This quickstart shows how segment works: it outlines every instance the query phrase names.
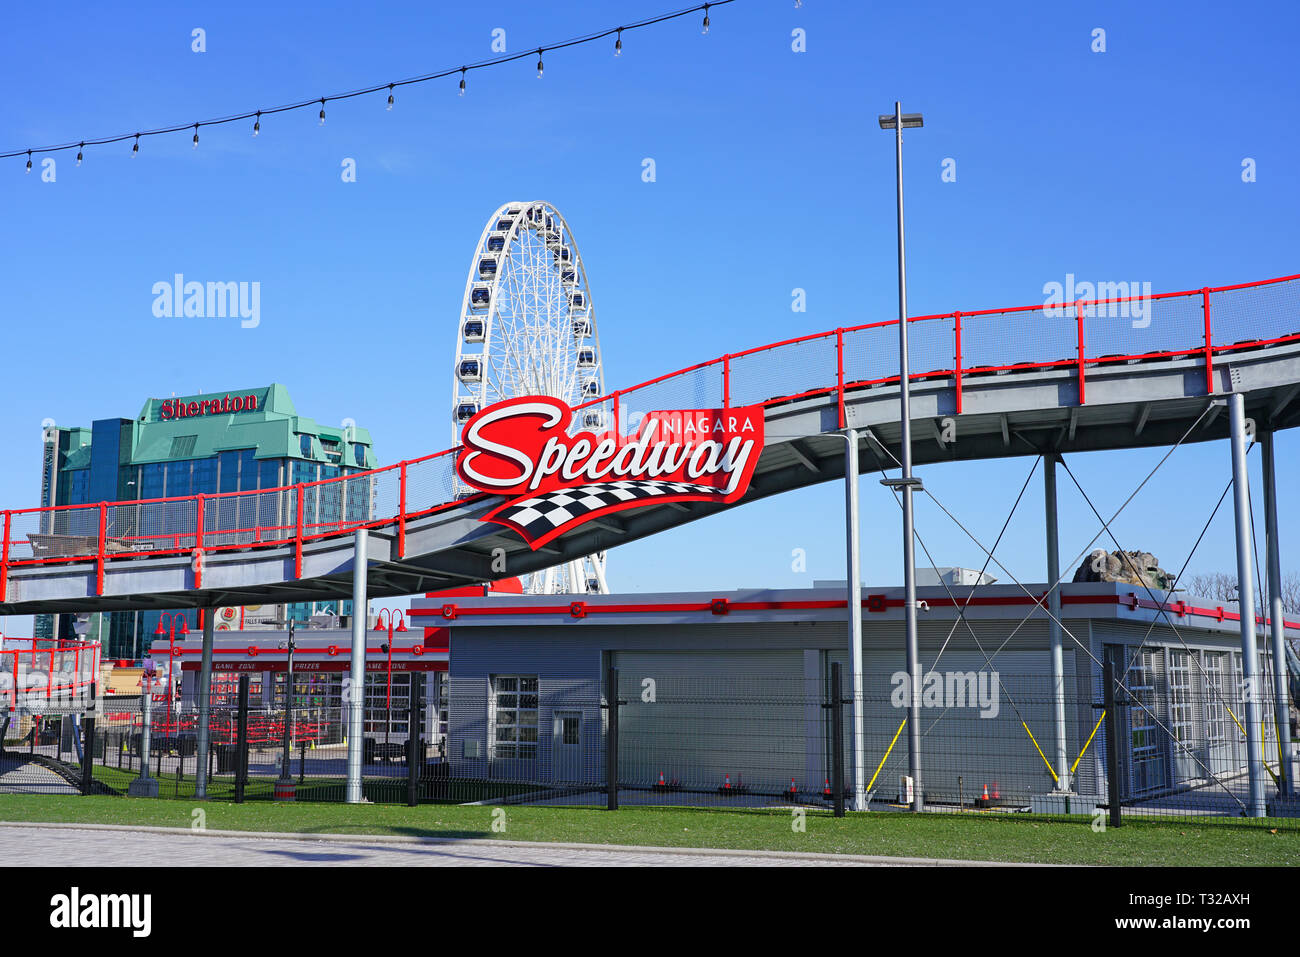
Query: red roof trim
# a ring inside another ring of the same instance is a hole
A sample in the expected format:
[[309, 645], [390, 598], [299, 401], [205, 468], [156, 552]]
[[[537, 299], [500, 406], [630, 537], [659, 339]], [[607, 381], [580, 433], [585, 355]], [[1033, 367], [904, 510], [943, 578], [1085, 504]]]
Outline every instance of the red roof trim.
[[[654, 602], [603, 604], [588, 601], [585, 605], [586, 616], [606, 614], [678, 613], [713, 613], [713, 602]], [[456, 604], [456, 617], [484, 617], [520, 615], [557, 615], [572, 616], [572, 604], [467, 606]], [[728, 601], [729, 612], [826, 610], [847, 608], [847, 600], [780, 600], [776, 601]], [[944, 597], [926, 600], [931, 607], [969, 606], [982, 607], [1044, 605], [1047, 597], [1015, 596], [976, 596], [966, 599]], [[1062, 605], [1106, 605], [1157, 610], [1163, 607], [1160, 603], [1131, 594], [1125, 595], [1062, 595]], [[1216, 621], [1240, 621], [1240, 614], [1219, 608], [1204, 608], [1177, 601], [1162, 604], [1168, 613], [1182, 617], [1193, 616], [1210, 618]], [[413, 607], [408, 614], [412, 617], [443, 617], [443, 606], [425, 608]], [[903, 607], [903, 599], [885, 598], [881, 609]], [[1300, 630], [1300, 621], [1283, 620], [1285, 627]], [[1269, 619], [1256, 615], [1257, 624], [1270, 624]]]

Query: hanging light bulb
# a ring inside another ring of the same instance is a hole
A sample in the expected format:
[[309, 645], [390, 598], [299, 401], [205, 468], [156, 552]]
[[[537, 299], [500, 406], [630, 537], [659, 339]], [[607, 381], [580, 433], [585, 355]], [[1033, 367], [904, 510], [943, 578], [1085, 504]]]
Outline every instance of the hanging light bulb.
[[76, 165], [81, 167], [83, 160], [83, 154], [84, 142], [79, 143], [79, 149], [76, 158]]
[[323, 97], [320, 101], [322, 105], [321, 109], [319, 113], [319, 125], [323, 126], [325, 123], [325, 112], [324, 105], [326, 101]]
[[194, 127], [195, 131], [192, 141], [192, 148], [196, 150], [199, 142], [199, 135], [198, 133], [199, 125], [197, 122]]
[[391, 111], [394, 105], [393, 84], [389, 84], [389, 95], [387, 99], [386, 111]]
[[615, 57], [620, 57], [622, 54], [622, 43], [621, 38], [622, 28], [618, 28], [614, 54]]
[[708, 11], [710, 4], [705, 3], [703, 7], [704, 11], [704, 16], [702, 26], [702, 34], [707, 35], [709, 31], [710, 24], [710, 20], [708, 15]]
[[542, 58], [544, 50], [539, 49], [539, 58], [537, 64], [537, 76], [539, 79], [543, 77], [543, 62]]
[[256, 115], [255, 122], [253, 127], [252, 136], [257, 137], [260, 132], [260, 111], [258, 111]]
[[465, 76], [466, 72], [466, 68], [462, 66], [461, 73], [461, 77], [459, 83], [459, 90], [458, 95], [462, 97], [465, 95], [466, 87], [466, 81]]
[[139, 151], [139, 134], [135, 134], [135, 141], [132, 148], [132, 156], [133, 158], [138, 155]]
[[32, 169], [31, 150], [27, 151], [27, 156], [26, 167], [25, 172], [29, 175]]

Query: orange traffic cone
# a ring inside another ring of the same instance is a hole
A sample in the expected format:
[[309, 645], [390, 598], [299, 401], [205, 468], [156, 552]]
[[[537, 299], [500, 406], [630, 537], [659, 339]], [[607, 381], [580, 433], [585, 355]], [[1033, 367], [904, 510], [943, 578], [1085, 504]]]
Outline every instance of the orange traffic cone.
[[997, 784], [995, 781], [993, 784], [993, 792], [992, 799], [997, 802], [1000, 798]]
[[722, 788], [724, 790], [731, 790], [731, 784], [729, 776], [729, 773], [724, 773], [724, 782]]
[[663, 772], [661, 770], [656, 786], [660, 788], [666, 788], [666, 783]]
[[795, 779], [792, 777], [787, 793], [787, 794], [790, 799], [794, 799], [798, 795], [798, 790], [796, 786]]
[[828, 778], [824, 779], [823, 798], [830, 801], [833, 797], [831, 786]]

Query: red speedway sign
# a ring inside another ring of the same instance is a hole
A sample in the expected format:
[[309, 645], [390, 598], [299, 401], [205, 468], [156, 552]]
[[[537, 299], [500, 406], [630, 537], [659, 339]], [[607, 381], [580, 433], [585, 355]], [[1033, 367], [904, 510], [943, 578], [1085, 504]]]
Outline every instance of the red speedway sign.
[[510, 398], [481, 410], [466, 423], [455, 468], [460, 479], [478, 490], [507, 496], [509, 500], [482, 518], [515, 529], [534, 549], [590, 519], [607, 514], [669, 501], [734, 502], [745, 494], [762, 449], [764, 420], [761, 405], [729, 409], [655, 411], [644, 416], [635, 433], [625, 436], [613, 431], [568, 433], [573, 414], [566, 404], [548, 396]]

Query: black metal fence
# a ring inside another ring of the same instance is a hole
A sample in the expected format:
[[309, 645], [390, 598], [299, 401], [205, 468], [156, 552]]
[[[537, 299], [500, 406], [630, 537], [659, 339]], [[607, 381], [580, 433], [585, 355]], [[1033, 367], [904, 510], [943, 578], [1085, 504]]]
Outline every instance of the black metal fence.
[[[152, 777], [159, 797], [193, 798], [201, 785], [213, 800], [346, 801], [349, 754], [361, 763], [363, 798], [382, 803], [487, 803], [595, 806], [684, 806], [902, 811], [918, 802], [926, 812], [1069, 816], [1111, 824], [1136, 818], [1297, 826], [1296, 804], [1283, 794], [1295, 770], [1282, 754], [1276, 717], [1289, 714], [1266, 696], [1252, 708], [1243, 693], [1211, 682], [1155, 690], [1131, 672], [1123, 683], [1072, 679], [1058, 691], [1046, 676], [970, 671], [927, 674], [921, 692], [921, 789], [910, 773], [908, 686], [902, 675], [867, 674], [857, 708], [848, 679], [835, 664], [828, 675], [794, 678], [781, 674], [727, 676], [608, 674], [603, 681], [508, 676], [477, 689], [452, 686], [447, 726], [418, 679], [403, 708], [367, 708], [360, 741], [350, 741], [348, 707], [271, 707], [227, 702], [209, 713], [207, 749], [200, 749], [195, 702], [153, 704], [146, 723], [142, 698], [102, 709], [98, 722], [74, 717], [10, 720], [0, 764], [0, 792], [151, 794], [134, 781]], [[1260, 729], [1259, 773], [1253, 789], [1245, 731], [1252, 709]], [[854, 753], [855, 728], [860, 724], [861, 748]]]

